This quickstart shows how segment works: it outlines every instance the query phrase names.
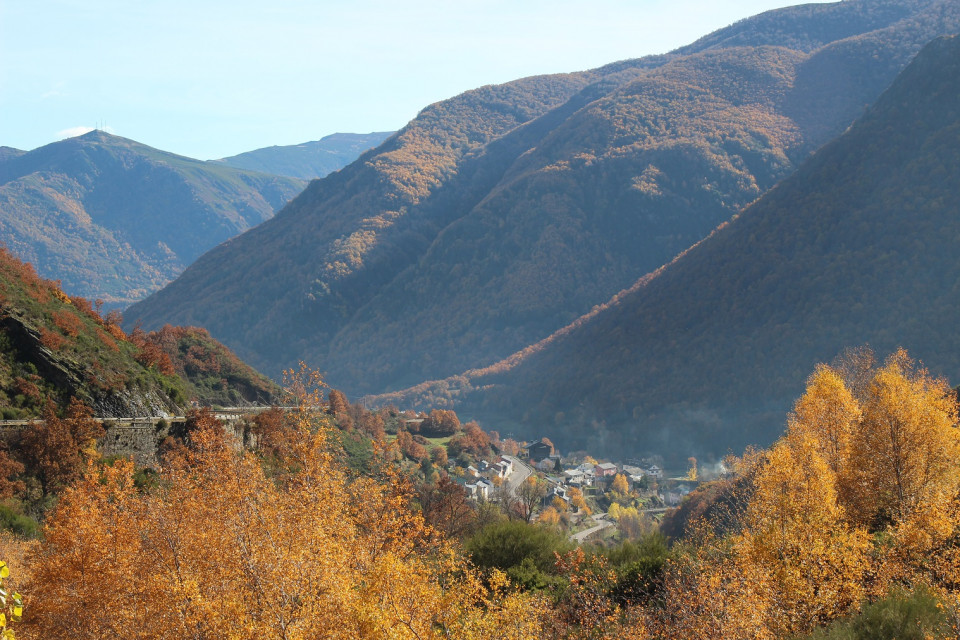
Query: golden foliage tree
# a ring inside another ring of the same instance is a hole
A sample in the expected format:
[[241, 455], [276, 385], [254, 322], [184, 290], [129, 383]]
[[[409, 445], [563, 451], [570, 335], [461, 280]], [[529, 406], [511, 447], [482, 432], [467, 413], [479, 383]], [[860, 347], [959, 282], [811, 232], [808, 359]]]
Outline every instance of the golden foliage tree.
[[820, 454], [834, 473], [840, 473], [846, 466], [852, 434], [863, 413], [859, 404], [837, 371], [826, 365], [820, 363], [808, 379], [804, 395], [795, 403], [793, 412], [788, 420], [788, 432], [793, 433], [803, 433], [813, 437]]
[[480, 580], [410, 506], [410, 487], [396, 478], [365, 478], [350, 478], [331, 457], [318, 393], [303, 379], [286, 387], [302, 389], [270, 478], [254, 453], [237, 451], [221, 430], [202, 423], [190, 436], [190, 446], [173, 450], [164, 463], [161, 481], [147, 493], [134, 487], [132, 463], [121, 460], [103, 469], [91, 465], [79, 483], [65, 491], [59, 506], [46, 523], [44, 542], [34, 558], [30, 593], [37, 594], [27, 623], [35, 637], [105, 638], [383, 638], [539, 637], [541, 615], [536, 601]]
[[944, 380], [931, 377], [927, 370], [917, 366], [902, 349], [889, 357], [883, 367], [876, 371], [866, 391], [862, 418], [855, 427], [851, 441], [849, 468], [846, 473], [844, 497], [854, 521], [876, 528], [908, 518], [917, 506], [941, 492], [954, 493], [958, 486], [958, 461], [960, 457], [960, 431], [956, 428], [957, 408], [952, 391]]
[[756, 475], [754, 492], [748, 507], [745, 530], [735, 540], [737, 554], [746, 574], [764, 574], [769, 577], [770, 627], [781, 634], [805, 633], [814, 627], [854, 610], [864, 597], [863, 578], [867, 568], [868, 539], [863, 531], [850, 528], [845, 522], [843, 509], [838, 505], [835, 475], [819, 452], [819, 442], [805, 434], [796, 433], [776, 445], [770, 452], [766, 463]]

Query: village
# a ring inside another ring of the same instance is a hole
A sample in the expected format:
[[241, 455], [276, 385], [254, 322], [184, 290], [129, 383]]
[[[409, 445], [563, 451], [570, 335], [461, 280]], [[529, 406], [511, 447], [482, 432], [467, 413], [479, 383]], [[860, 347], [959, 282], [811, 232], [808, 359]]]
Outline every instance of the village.
[[615, 534], [615, 526], [622, 537], [633, 537], [652, 528], [659, 517], [670, 508], [678, 505], [700, 482], [695, 459], [690, 459], [690, 469], [682, 477], [667, 477], [656, 459], [631, 460], [627, 462], [599, 461], [582, 452], [563, 457], [547, 438], [518, 444], [514, 455], [504, 452], [461, 468], [451, 461], [450, 472], [459, 479], [471, 500], [479, 502], [490, 501], [504, 503], [526, 519], [559, 526], [569, 531], [571, 540], [580, 543]]

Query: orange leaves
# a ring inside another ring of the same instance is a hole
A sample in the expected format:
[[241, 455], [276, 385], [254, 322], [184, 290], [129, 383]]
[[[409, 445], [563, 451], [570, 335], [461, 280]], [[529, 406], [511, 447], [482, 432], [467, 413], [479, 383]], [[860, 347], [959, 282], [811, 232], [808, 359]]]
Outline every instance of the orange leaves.
[[29, 626], [38, 637], [237, 638], [333, 639], [380, 638], [533, 638], [540, 629], [539, 612], [533, 601], [494, 584], [488, 587], [410, 506], [410, 489], [399, 477], [387, 473], [381, 478], [350, 478], [328, 453], [325, 416], [319, 405], [319, 380], [309, 374], [288, 379], [298, 409], [273, 426], [278, 460], [269, 477], [254, 454], [237, 451], [217, 427], [199, 415], [187, 447], [170, 451], [158, 482], [146, 493], [134, 488], [132, 464], [123, 460], [103, 469], [91, 466], [78, 484], [65, 492], [59, 506], [47, 521], [46, 538], [35, 560], [32, 588], [38, 597]]

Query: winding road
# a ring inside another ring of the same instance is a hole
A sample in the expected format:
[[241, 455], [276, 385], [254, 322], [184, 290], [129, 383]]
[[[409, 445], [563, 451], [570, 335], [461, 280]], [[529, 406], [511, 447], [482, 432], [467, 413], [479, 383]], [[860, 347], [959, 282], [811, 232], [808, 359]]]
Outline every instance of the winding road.
[[515, 457], [504, 455], [503, 458], [510, 461], [513, 465], [513, 470], [506, 480], [507, 488], [511, 495], [516, 496], [516, 489], [533, 473], [533, 469]]

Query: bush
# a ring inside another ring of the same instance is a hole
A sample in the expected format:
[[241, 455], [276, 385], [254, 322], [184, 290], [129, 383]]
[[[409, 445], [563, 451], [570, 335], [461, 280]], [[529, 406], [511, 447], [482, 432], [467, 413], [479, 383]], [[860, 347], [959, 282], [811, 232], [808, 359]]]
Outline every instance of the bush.
[[484, 569], [497, 568], [503, 570], [519, 586], [532, 590], [541, 589], [558, 581], [556, 566], [556, 554], [565, 552], [570, 547], [566, 537], [550, 529], [520, 521], [508, 521], [490, 524], [466, 542], [466, 550], [473, 563]]
[[7, 505], [0, 505], [0, 528], [14, 533], [20, 536], [30, 538], [36, 538], [39, 534], [39, 525], [35, 520], [29, 517], [18, 513]]
[[898, 591], [881, 600], [865, 606], [858, 616], [837, 622], [808, 636], [806, 640], [919, 640], [954, 637], [949, 624], [947, 608], [938, 598], [925, 588], [918, 588], [912, 592]]

